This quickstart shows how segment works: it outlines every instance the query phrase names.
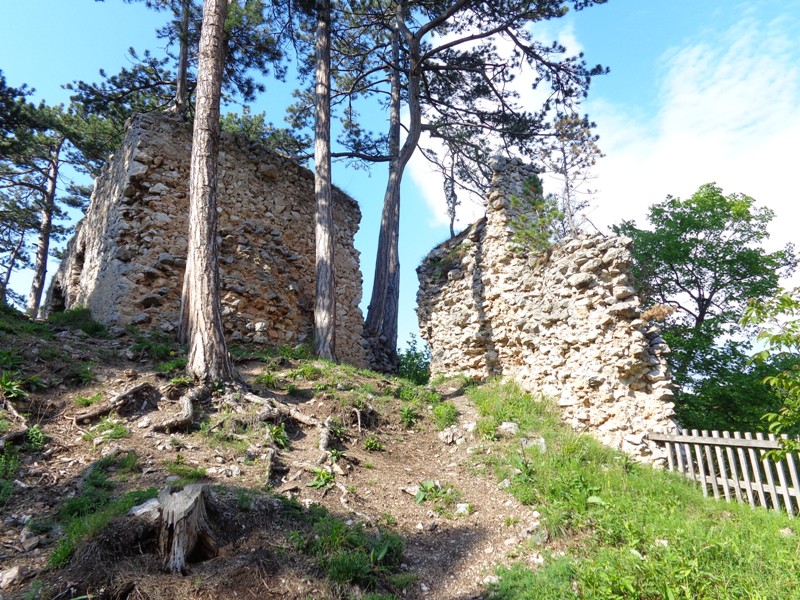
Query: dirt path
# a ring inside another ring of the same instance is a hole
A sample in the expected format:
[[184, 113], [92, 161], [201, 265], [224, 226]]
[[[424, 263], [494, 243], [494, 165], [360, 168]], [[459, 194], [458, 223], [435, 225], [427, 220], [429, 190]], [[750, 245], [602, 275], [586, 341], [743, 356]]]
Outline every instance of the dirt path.
[[[417, 578], [401, 597], [449, 600], [480, 598], [497, 565], [518, 561], [534, 566], [541, 560], [532, 541], [542, 536], [536, 511], [517, 502], [477, 458], [492, 453], [492, 443], [477, 439], [471, 432], [478, 418], [468, 399], [454, 389], [442, 390], [459, 409], [457, 425], [438, 433], [428, 417], [412, 429], [403, 428], [396, 415], [397, 405], [380, 406], [378, 424], [371, 430], [353, 423], [343, 444], [346, 460], [340, 460], [339, 486], [329, 490], [308, 487], [314, 476], [310, 468], [319, 456], [317, 431], [306, 428], [290, 428], [291, 448], [278, 454], [287, 471], [272, 481], [273, 489], [306, 505], [316, 502], [347, 519], [390, 526], [405, 538], [404, 568]], [[64, 499], [74, 496], [89, 464], [111, 451], [133, 451], [140, 457], [141, 474], [128, 482], [133, 487], [162, 487], [176, 478], [166, 472], [164, 465], [180, 456], [181, 463], [206, 469], [207, 482], [228, 487], [264, 489], [264, 465], [239, 450], [212, 444], [198, 432], [169, 434], [155, 432], [152, 425], [179, 410], [173, 402], [162, 398], [157, 408], [144, 405], [118, 418], [129, 434], [119, 440], [87, 441], [84, 437], [91, 427], [74, 423], [76, 397], [98, 393], [107, 398], [143, 380], [163, 388], [165, 381], [140, 366], [122, 361], [112, 366], [97, 366], [95, 383], [81, 389], [53, 389], [39, 400], [52, 408], [41, 424], [49, 439], [45, 453], [25, 456], [13, 499], [3, 510], [0, 539], [3, 569], [21, 566], [20, 581], [1, 591], [2, 598], [22, 597], [34, 579], [43, 577], [68, 589], [70, 572], [44, 572], [49, 556], [63, 532], [57, 530], [34, 536], [25, 526], [32, 516], [54, 515]], [[322, 597], [312, 583], [293, 579], [289, 565], [260, 566], [261, 581], [237, 575], [234, 566], [245, 556], [253, 557], [273, 544], [257, 527], [256, 511], [246, 515], [225, 516], [241, 528], [220, 551], [221, 556], [195, 569], [194, 576], [179, 582], [158, 574], [151, 565], [129, 560], [128, 570], [158, 586], [161, 592], [151, 597], [248, 597]], [[323, 418], [340, 408], [333, 394], [313, 392], [311, 382], [302, 384], [308, 395], [297, 403], [304, 412]], [[226, 580], [239, 579], [240, 585], [204, 587], [197, 582]], [[364, 442], [371, 437], [384, 445], [382, 451], [367, 451]], [[414, 499], [420, 485], [430, 488], [422, 503]], [[453, 488], [448, 497], [436, 503], [435, 496]], [[257, 365], [242, 366], [251, 375], [259, 370]], [[68, 340], [74, 349], [78, 341]]]

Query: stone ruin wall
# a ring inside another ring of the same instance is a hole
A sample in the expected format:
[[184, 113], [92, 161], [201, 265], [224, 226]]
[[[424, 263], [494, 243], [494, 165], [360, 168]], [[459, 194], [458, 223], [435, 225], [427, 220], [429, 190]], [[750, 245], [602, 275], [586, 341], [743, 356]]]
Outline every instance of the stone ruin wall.
[[660, 462], [663, 452], [646, 439], [646, 433], [674, 433], [671, 381], [664, 355], [669, 351], [657, 329], [641, 318], [638, 298], [632, 285], [630, 239], [597, 235], [566, 240], [544, 256], [525, 256], [513, 248], [511, 223], [515, 210], [510, 197], [522, 194], [522, 182], [536, 172], [519, 161], [494, 158], [494, 174], [486, 217], [458, 236], [433, 250], [419, 268], [418, 314], [422, 336], [432, 348], [432, 372], [450, 375], [466, 374], [475, 378], [501, 376], [515, 379], [530, 392], [541, 392], [555, 399], [565, 420], [576, 430], [590, 432], [604, 443], [644, 460]]
[[[90, 309], [95, 319], [109, 326], [134, 325], [143, 330], [175, 331], [179, 320], [180, 298], [187, 246], [189, 161], [192, 137], [191, 125], [170, 114], [147, 114], [133, 118], [120, 151], [112, 157], [97, 180], [88, 209], [51, 284], [47, 306], [49, 312], [83, 304]], [[222, 133], [218, 175], [219, 243], [222, 307], [228, 340], [244, 340], [276, 346], [311, 341], [315, 286], [315, 207], [313, 174], [291, 160], [268, 151], [240, 137]], [[335, 257], [337, 284], [337, 349], [340, 360], [364, 367], [368, 363], [361, 339], [363, 318], [359, 305], [362, 289], [359, 255], [352, 242], [362, 217], [356, 201], [334, 189]]]

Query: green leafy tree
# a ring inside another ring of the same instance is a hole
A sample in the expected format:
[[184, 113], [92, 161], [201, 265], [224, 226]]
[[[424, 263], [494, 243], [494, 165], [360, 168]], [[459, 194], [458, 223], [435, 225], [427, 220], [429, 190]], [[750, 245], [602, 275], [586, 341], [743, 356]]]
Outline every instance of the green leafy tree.
[[[764, 415], [764, 420], [768, 422], [770, 433], [787, 434], [796, 437], [800, 429], [800, 287], [790, 291], [780, 290], [775, 296], [750, 303], [742, 320], [742, 325], [759, 326], [758, 340], [765, 347], [755, 357], [757, 365], [768, 361], [779, 362], [783, 368], [771, 375], [765, 377], [764, 381], [782, 401], [782, 406], [776, 411]], [[784, 441], [783, 448], [784, 452], [800, 450], [800, 442], [796, 438]]]
[[[749, 344], [739, 321], [750, 299], [763, 299], [772, 296], [779, 287], [779, 278], [793, 272], [797, 262], [792, 245], [770, 254], [762, 246], [768, 237], [767, 226], [775, 214], [766, 207], [756, 207], [754, 198], [741, 194], [725, 195], [716, 184], [705, 184], [686, 201], [669, 195], [664, 202], [650, 207], [648, 218], [651, 229], [639, 229], [631, 220], [614, 227], [616, 233], [633, 238], [634, 273], [644, 306], [666, 305], [675, 310], [663, 324], [663, 335], [672, 349], [669, 361], [674, 378], [680, 389], [676, 399], [676, 410], [683, 426], [696, 427], [699, 423], [692, 418], [701, 413], [700, 406], [713, 406], [719, 403], [712, 398], [713, 385], [726, 388], [732, 379], [744, 375], [735, 368], [748, 352]], [[775, 398], [753, 400], [756, 404], [769, 405]], [[747, 371], [757, 383], [762, 375], [752, 369]], [[746, 398], [729, 396], [727, 402], [747, 402]], [[753, 414], [745, 407], [741, 407], [741, 414]], [[713, 418], [708, 415], [703, 424], [708, 425]]]

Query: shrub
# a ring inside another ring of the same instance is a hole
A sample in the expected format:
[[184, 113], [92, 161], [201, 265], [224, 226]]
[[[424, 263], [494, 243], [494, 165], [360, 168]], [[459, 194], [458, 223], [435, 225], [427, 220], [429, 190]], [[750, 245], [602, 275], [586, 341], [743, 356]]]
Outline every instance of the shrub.
[[431, 357], [430, 350], [427, 345], [423, 343], [418, 348], [416, 336], [412, 334], [406, 350], [398, 353], [398, 376], [409, 380], [418, 385], [422, 385], [427, 384], [430, 379], [430, 367]]

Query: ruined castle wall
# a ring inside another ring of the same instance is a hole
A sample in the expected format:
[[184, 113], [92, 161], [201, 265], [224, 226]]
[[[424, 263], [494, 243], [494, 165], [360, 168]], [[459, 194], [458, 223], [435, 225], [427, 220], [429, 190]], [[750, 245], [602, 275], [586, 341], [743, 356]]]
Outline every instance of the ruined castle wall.
[[655, 327], [641, 319], [638, 299], [632, 285], [629, 239], [596, 235], [567, 240], [544, 255], [532, 256], [515, 249], [511, 221], [517, 209], [510, 198], [521, 195], [523, 180], [534, 173], [519, 161], [493, 160], [494, 179], [486, 216], [463, 233], [433, 250], [419, 268], [418, 313], [422, 337], [431, 345], [433, 372], [452, 375], [465, 373], [476, 378], [499, 376], [514, 378], [531, 392], [541, 392], [555, 399], [565, 420], [577, 430], [591, 432], [606, 444], [647, 460], [658, 460], [661, 452], [644, 438], [647, 432], [664, 433], [674, 431], [671, 382], [664, 355], [669, 350]]
[[[53, 281], [48, 302], [49, 311], [85, 304], [97, 320], [109, 326], [135, 325], [141, 329], [173, 332], [178, 326], [181, 289], [187, 248], [189, 163], [192, 133], [190, 124], [173, 115], [151, 114], [134, 117], [120, 151], [109, 161], [96, 182], [90, 206]], [[218, 173], [219, 248], [224, 324], [229, 338], [279, 345], [311, 341], [315, 284], [314, 182], [312, 173], [291, 160], [268, 151], [240, 137], [222, 133]], [[340, 360], [360, 365], [367, 363], [361, 341], [363, 317], [359, 307], [362, 283], [358, 253], [352, 242], [362, 216], [355, 201], [340, 191], [334, 190], [334, 217], [336, 233], [335, 263], [337, 282], [337, 347]]]

